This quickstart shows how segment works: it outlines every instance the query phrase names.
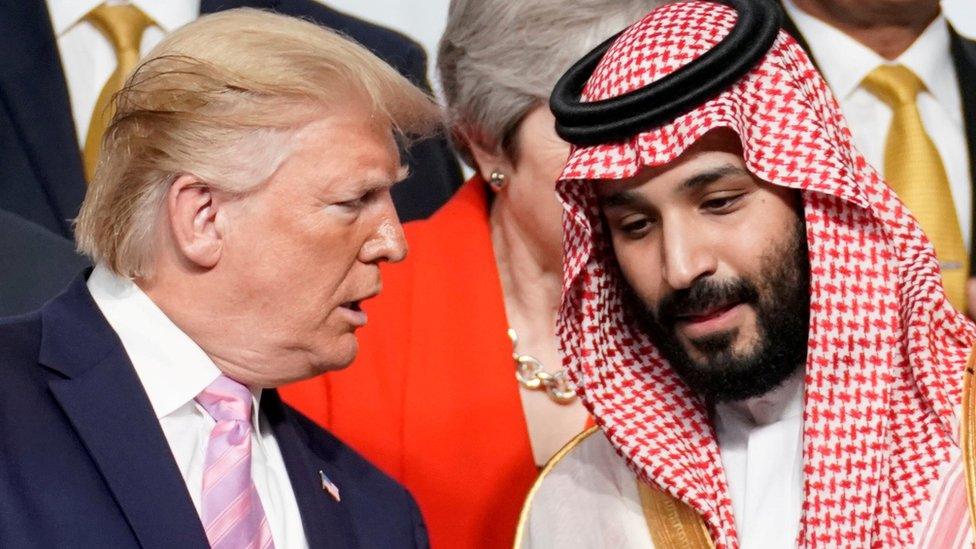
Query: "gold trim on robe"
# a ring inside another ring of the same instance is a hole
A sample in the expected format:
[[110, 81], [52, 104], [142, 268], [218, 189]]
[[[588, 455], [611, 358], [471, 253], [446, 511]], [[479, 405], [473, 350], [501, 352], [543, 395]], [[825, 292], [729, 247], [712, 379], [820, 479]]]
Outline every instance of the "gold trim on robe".
[[[699, 514], [684, 503], [665, 492], [636, 479], [642, 509], [655, 549], [713, 549], [714, 546], [704, 522]], [[976, 532], [976, 387], [976, 347], [969, 357], [964, 377], [960, 441], [965, 472], [970, 523]], [[515, 549], [520, 548], [534, 496], [548, 475], [562, 459], [568, 455], [587, 438], [598, 431], [599, 427], [593, 427], [580, 433], [555, 454], [543, 468], [528, 494], [519, 516], [514, 545]]]
[[964, 375], [961, 427], [961, 445], [965, 470], [967, 494], [969, 509], [970, 523], [976, 531], [976, 417], [976, 392], [973, 388], [973, 379], [976, 374], [976, 348], [971, 352]]

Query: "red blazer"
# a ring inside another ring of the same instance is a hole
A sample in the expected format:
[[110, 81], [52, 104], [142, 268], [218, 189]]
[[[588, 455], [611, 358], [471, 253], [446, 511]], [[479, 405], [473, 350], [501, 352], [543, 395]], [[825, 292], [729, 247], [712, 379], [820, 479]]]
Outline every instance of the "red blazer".
[[404, 262], [383, 267], [384, 288], [380, 296], [363, 304], [370, 320], [359, 332], [360, 356], [349, 368], [281, 389], [285, 399], [359, 451], [409, 488], [417, 499], [428, 526], [434, 548], [511, 547], [520, 507], [537, 473], [533, 458], [514, 372], [504, 304], [490, 236], [485, 184], [476, 178], [466, 183], [449, 202], [430, 219], [404, 225], [411, 252]]

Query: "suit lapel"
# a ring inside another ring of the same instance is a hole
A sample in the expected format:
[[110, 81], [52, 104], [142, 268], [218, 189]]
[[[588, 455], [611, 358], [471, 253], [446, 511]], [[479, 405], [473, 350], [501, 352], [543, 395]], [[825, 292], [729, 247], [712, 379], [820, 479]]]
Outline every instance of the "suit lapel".
[[[950, 28], [950, 49], [957, 77], [961, 97], [965, 136], [967, 142], [971, 184], [974, 194], [976, 194], [976, 42], [967, 40]], [[970, 242], [970, 266], [971, 274], [976, 272], [976, 223], [974, 221]], [[976, 200], [972, 200], [972, 219], [976, 221]]]
[[305, 533], [309, 547], [341, 547], [354, 549], [358, 544], [350, 515], [346, 507], [322, 488], [320, 471], [324, 473], [342, 489], [342, 479], [334, 464], [312, 450], [308, 436], [297, 423], [294, 415], [285, 409], [276, 391], [266, 389], [260, 407], [272, 427], [284, 461], [301, 514]]
[[141, 545], [147, 548], [208, 547], [204, 531], [168, 445], [142, 386], [118, 338], [101, 315], [87, 291], [84, 278], [80, 276], [70, 288], [42, 310], [42, 344], [40, 354], [41, 363], [65, 376], [50, 382], [50, 389], [97, 466]]
[[18, 136], [24, 147], [33, 170], [45, 192], [49, 203], [62, 225], [62, 233], [70, 238], [73, 232], [67, 219], [75, 217], [83, 199], [86, 187], [82, 169], [81, 157], [71, 112], [69, 98], [58, 50], [45, 2], [25, 1], [5, 1], [0, 4], [0, 36], [4, 36], [4, 52], [0, 59], [0, 99], [9, 111]]

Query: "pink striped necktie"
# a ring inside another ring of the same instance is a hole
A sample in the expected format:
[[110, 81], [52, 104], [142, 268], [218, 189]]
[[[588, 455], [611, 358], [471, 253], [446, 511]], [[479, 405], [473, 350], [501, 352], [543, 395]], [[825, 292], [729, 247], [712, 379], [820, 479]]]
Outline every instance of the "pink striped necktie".
[[251, 420], [252, 394], [246, 387], [220, 374], [220, 376], [195, 398], [216, 421], [207, 448], [203, 478], [202, 503], [202, 519], [209, 542], [214, 549], [235, 548], [263, 549], [274, 546], [269, 525], [251, 475]]

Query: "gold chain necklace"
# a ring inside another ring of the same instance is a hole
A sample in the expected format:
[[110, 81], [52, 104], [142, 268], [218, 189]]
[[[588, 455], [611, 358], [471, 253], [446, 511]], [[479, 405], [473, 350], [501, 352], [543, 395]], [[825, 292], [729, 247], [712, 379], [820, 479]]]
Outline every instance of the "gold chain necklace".
[[545, 371], [540, 361], [533, 356], [520, 354], [517, 349], [519, 340], [516, 332], [513, 328], [509, 328], [506, 333], [512, 342], [513, 350], [512, 356], [515, 368], [515, 377], [522, 386], [531, 390], [545, 390], [551, 400], [559, 404], [567, 404], [574, 401], [577, 397], [574, 385], [569, 379], [564, 368], [555, 373], [550, 373]]

